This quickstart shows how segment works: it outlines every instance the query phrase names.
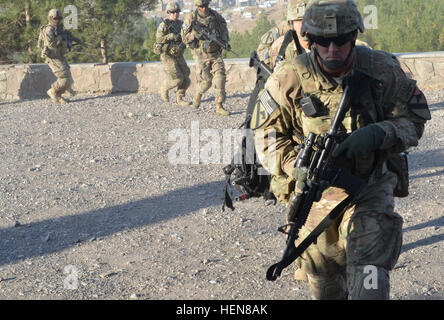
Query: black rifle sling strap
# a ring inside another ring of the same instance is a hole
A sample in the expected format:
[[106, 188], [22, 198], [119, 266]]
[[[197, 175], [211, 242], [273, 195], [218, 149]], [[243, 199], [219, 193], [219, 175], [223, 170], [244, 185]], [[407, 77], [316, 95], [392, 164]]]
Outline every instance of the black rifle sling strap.
[[[293, 30], [290, 30], [286, 32], [284, 36], [284, 39], [278, 53], [278, 55], [274, 64], [275, 67], [280, 61], [281, 61], [285, 59], [285, 53], [288, 46], [294, 39], [294, 37], [293, 33], [297, 33]], [[296, 39], [297, 37], [297, 35], [296, 34]]]

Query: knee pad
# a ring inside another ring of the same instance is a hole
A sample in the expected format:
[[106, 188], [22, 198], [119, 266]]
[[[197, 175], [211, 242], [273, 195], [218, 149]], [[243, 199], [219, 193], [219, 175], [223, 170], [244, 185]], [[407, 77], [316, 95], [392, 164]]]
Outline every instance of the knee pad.
[[388, 300], [390, 297], [390, 290], [389, 271], [385, 268], [372, 265], [360, 265], [356, 266], [352, 265], [347, 265], [347, 285], [351, 300]]
[[53, 87], [55, 91], [57, 94], [61, 94], [63, 93], [71, 86], [72, 82], [70, 78], [58, 78], [56, 82], [53, 85]]

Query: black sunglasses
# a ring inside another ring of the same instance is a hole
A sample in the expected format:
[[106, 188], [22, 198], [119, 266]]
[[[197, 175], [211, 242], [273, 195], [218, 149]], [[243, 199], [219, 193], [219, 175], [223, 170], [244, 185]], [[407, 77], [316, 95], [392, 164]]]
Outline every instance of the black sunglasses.
[[207, 5], [200, 5], [197, 7], [202, 8], [206, 8], [209, 6]]
[[356, 33], [352, 32], [340, 36], [338, 37], [331, 38], [327, 38], [320, 36], [311, 35], [309, 36], [312, 41], [324, 47], [329, 47], [332, 41], [336, 46], [341, 46], [354, 39], [355, 34]]

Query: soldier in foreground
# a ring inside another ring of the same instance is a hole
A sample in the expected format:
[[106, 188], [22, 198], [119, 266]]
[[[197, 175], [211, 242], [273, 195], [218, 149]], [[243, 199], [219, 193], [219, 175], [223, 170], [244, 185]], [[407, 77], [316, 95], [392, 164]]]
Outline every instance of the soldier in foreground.
[[[286, 61], [271, 75], [259, 97], [252, 126], [255, 130], [255, 146], [262, 164], [272, 175], [271, 190], [280, 201], [287, 204], [287, 208], [295, 204], [289, 199], [295, 199], [309, 188], [307, 177], [310, 172], [308, 167], [295, 166], [298, 154], [297, 148], [302, 138], [315, 135], [316, 139], [329, 131], [345, 87], [351, 86], [350, 108], [340, 126], [342, 135], [335, 137], [337, 143], [329, 159], [335, 166], [366, 182], [365, 186], [317, 238], [296, 260], [297, 266], [307, 273], [313, 299], [389, 299], [390, 284], [389, 273], [398, 260], [402, 243], [402, 218], [394, 210], [394, 196], [406, 196], [406, 166], [395, 167], [402, 163], [396, 156], [417, 144], [423, 133], [426, 121], [430, 119], [430, 113], [424, 94], [416, 87], [416, 81], [407, 78], [395, 57], [389, 53], [355, 45], [358, 31], [364, 31], [362, 18], [353, 0], [338, 0], [324, 1], [314, 0], [307, 9], [303, 19], [302, 34], [308, 37], [311, 48], [310, 52]], [[329, 212], [345, 199], [349, 197], [344, 186], [337, 186], [332, 184], [323, 186], [320, 199], [312, 205], [307, 219], [299, 231], [298, 245], [317, 226]], [[294, 222], [296, 217], [287, 216], [287, 222]], [[398, 159], [395, 163], [389, 160]]]
[[181, 32], [183, 21], [179, 20], [180, 10], [180, 5], [176, 2], [171, 2], [167, 4], [166, 9], [169, 18], [161, 22], [157, 30], [156, 37], [156, 41], [154, 45], [154, 49], [155, 53], [159, 54], [167, 77], [161, 89], [161, 97], [164, 102], [169, 102], [168, 91], [177, 87], [176, 101], [179, 106], [188, 106], [191, 104], [182, 99], [191, 83], [190, 78], [190, 70], [186, 63], [183, 54], [184, 54], [185, 46], [181, 38]]
[[226, 116], [230, 113], [222, 107], [226, 97], [225, 85], [226, 79], [226, 74], [224, 62], [222, 58], [222, 53], [223, 49], [230, 50], [229, 39], [229, 35], [225, 19], [217, 12], [209, 8], [209, 4], [210, 0], [195, 0], [194, 4], [198, 7], [185, 18], [182, 31], [183, 40], [186, 45], [191, 48], [196, 65], [196, 73], [198, 82], [192, 105], [196, 108], [199, 108], [202, 96], [210, 87], [214, 81], [216, 108], [216, 114]]
[[41, 56], [49, 66], [57, 79], [47, 92], [49, 96], [54, 103], [67, 103], [68, 101], [62, 97], [63, 93], [70, 89], [73, 82], [69, 64], [64, 56], [70, 48], [71, 42], [73, 40], [77, 42], [81, 42], [77, 39], [72, 37], [70, 33], [63, 29], [62, 21], [63, 17], [59, 9], [51, 9], [48, 14], [48, 18], [49, 24], [41, 28], [39, 38], [39, 47], [41, 50]]

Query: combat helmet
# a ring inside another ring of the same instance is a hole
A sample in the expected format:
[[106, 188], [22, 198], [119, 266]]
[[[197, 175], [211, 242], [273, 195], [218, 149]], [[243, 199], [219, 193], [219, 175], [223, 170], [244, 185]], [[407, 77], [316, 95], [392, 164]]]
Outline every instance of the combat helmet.
[[195, 7], [196, 6], [208, 6], [210, 2], [210, 0], [194, 0]]
[[287, 21], [299, 20], [303, 19], [306, 8], [306, 1], [296, 0], [289, 0], [287, 11]]
[[166, 7], [166, 12], [168, 13], [181, 12], [181, 10], [178, 2], [176, 2], [172, 1], [174, 2], [169, 2]]
[[354, 0], [312, 0], [308, 5], [304, 16], [301, 30], [301, 34], [304, 35], [308, 34], [328, 38], [337, 37], [358, 30], [362, 33], [364, 32], [364, 26], [362, 17]]
[[63, 18], [61, 11], [57, 9], [51, 9], [48, 13], [48, 21], [53, 25], [58, 25], [59, 23]]

